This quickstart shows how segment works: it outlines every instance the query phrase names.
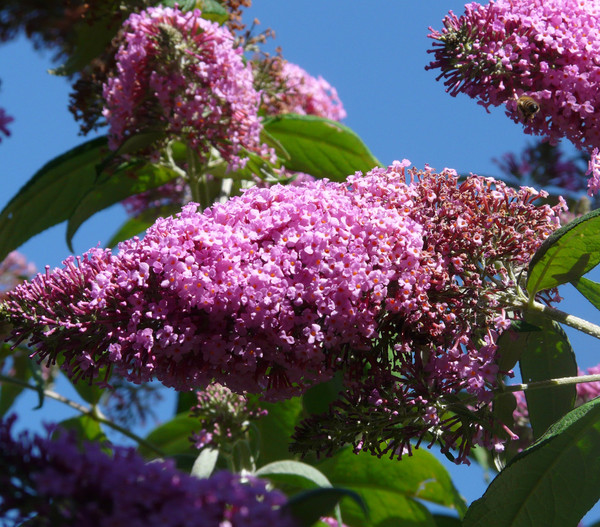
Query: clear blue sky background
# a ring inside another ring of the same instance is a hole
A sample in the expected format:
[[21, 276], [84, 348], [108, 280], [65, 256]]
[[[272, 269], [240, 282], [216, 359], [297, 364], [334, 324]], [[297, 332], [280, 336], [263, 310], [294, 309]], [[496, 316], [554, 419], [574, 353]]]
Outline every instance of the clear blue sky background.
[[[273, 28], [278, 36], [267, 47], [281, 46], [285, 58], [298, 64], [314, 75], [321, 75], [336, 87], [348, 113], [345, 123], [359, 134], [378, 159], [387, 164], [397, 159], [409, 158], [418, 168], [427, 163], [438, 169], [452, 167], [463, 173], [499, 175], [492, 160], [509, 151], [519, 152], [534, 139], [523, 134], [522, 126], [509, 120], [500, 107], [489, 114], [466, 95], [453, 98], [446, 94], [442, 83], [434, 81], [438, 73], [424, 70], [430, 59], [431, 40], [427, 38], [429, 25], [439, 30], [444, 15], [450, 10], [462, 14], [464, 3], [452, 0], [365, 2], [343, 0], [309, 1], [255, 0], [255, 6], [247, 11], [247, 19], [260, 18], [262, 29]], [[12, 136], [0, 143], [0, 206], [4, 206], [35, 172], [51, 159], [88, 139], [78, 136], [78, 127], [67, 110], [69, 85], [65, 79], [49, 76], [50, 54], [35, 52], [30, 42], [22, 38], [0, 46], [0, 103], [15, 120], [11, 125]], [[65, 242], [65, 224], [43, 232], [19, 249], [42, 270], [45, 265], [56, 266], [70, 253]], [[97, 244], [106, 242], [127, 217], [119, 205], [90, 219], [75, 236], [74, 246], [78, 254]], [[486, 487], [478, 467], [453, 466], [441, 458], [451, 470], [459, 490], [469, 502], [481, 496]], [[45, 406], [42, 412], [31, 413], [36, 398], [27, 396], [19, 405], [22, 426], [37, 426], [41, 419], [61, 419], [70, 414], [56, 404]], [[569, 332], [581, 367], [588, 367], [600, 363], [600, 350], [596, 340]], [[563, 309], [592, 320], [597, 319], [596, 313], [574, 290], [565, 288]], [[160, 409], [172, 412], [172, 398], [167, 398]], [[600, 518], [598, 505], [590, 515], [590, 519]], [[590, 278], [600, 280], [600, 274], [593, 271]]]

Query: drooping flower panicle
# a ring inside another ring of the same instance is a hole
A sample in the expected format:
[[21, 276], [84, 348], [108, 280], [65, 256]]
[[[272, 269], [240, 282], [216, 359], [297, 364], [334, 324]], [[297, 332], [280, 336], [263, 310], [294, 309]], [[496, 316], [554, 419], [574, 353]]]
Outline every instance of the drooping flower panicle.
[[[130, 16], [124, 25], [125, 41], [117, 53], [117, 73], [110, 77], [104, 87], [105, 108], [104, 116], [110, 126], [109, 146], [116, 150], [128, 138], [139, 132], [165, 132], [166, 140], [178, 139], [188, 144], [204, 162], [214, 147], [233, 169], [244, 164], [241, 150], [263, 151], [259, 138], [260, 126], [257, 113], [261, 95], [254, 89], [251, 67], [243, 64], [242, 49], [233, 47], [233, 35], [225, 28], [201, 18], [199, 9], [185, 13], [176, 8], [154, 7]], [[158, 155], [163, 142], [153, 144], [153, 154]]]
[[214, 379], [237, 392], [260, 392], [275, 398], [299, 392], [302, 384], [327, 380], [339, 366], [339, 361], [352, 350], [368, 350], [391, 283], [408, 284], [392, 293], [398, 311], [417, 308], [410, 285], [419, 281], [419, 258], [422, 247], [421, 227], [408, 217], [411, 209], [411, 194], [401, 173], [392, 178], [352, 176], [346, 183], [315, 182], [297, 187], [252, 188], [240, 196], [198, 214], [196, 203], [185, 206], [178, 218], [159, 219], [147, 232], [143, 240], [135, 238], [120, 245], [119, 254], [95, 248], [80, 258], [68, 258], [64, 268], [41, 274], [11, 295], [7, 307], [15, 321], [15, 339], [30, 337], [40, 359], [55, 360], [59, 353], [66, 357], [64, 366], [74, 376], [94, 376], [99, 368], [113, 364], [135, 383], [155, 378], [179, 389], [203, 388]]
[[469, 3], [460, 17], [451, 12], [443, 21], [444, 27], [441, 31], [431, 29], [430, 37], [436, 41], [431, 51], [435, 58], [426, 69], [439, 69], [450, 94], [466, 93], [485, 107], [506, 104], [508, 114], [516, 121], [522, 121], [517, 109], [517, 99], [524, 95], [532, 97], [540, 106], [539, 114], [525, 123], [526, 132], [547, 136], [553, 144], [565, 136], [580, 149], [588, 151], [600, 146], [600, 64], [597, 59], [600, 49], [600, 2], [596, 0], [497, 0], [485, 5]]
[[[517, 191], [491, 178], [471, 176], [461, 183], [455, 171], [407, 170], [408, 161], [349, 177], [344, 183], [317, 181], [294, 187], [256, 188], [198, 214], [195, 203], [186, 206], [177, 218], [158, 219], [142, 241], [136, 238], [120, 245], [118, 255], [98, 248], [16, 289], [2, 309], [15, 328], [15, 340], [29, 338], [40, 360], [64, 357], [63, 367], [72, 375], [94, 377], [102, 366], [113, 366], [135, 383], [155, 378], [179, 389], [200, 389], [214, 380], [239, 393], [250, 391], [274, 399], [301, 393], [307, 385], [328, 379], [341, 369], [352, 387], [329, 437], [378, 453], [407, 445], [436, 429], [445, 449], [458, 448], [463, 461], [471, 444], [493, 445], [497, 440], [488, 406], [500, 372], [496, 363], [497, 336], [517, 318], [527, 298], [521, 280], [534, 251], [557, 226], [561, 206], [536, 206], [533, 201], [546, 195], [526, 186]], [[339, 424], [358, 408], [370, 415], [365, 422], [385, 424], [377, 430], [391, 430], [392, 438]], [[447, 413], [464, 393], [466, 411]]]
[[14, 439], [12, 431], [14, 417], [0, 421], [0, 515], [5, 520], [14, 520], [15, 526], [34, 518], [33, 524], [42, 526], [75, 525], [86, 527], [106, 527], [120, 525], [135, 527], [182, 527], [192, 525], [200, 527], [261, 527], [265, 525], [292, 527], [296, 523], [281, 509], [287, 499], [279, 491], [267, 489], [265, 482], [249, 476], [242, 482], [239, 476], [226, 472], [219, 472], [205, 479], [198, 479], [177, 470], [171, 462], [155, 461], [147, 464], [133, 448], [112, 447], [112, 456], [105, 453], [97, 443], [86, 444], [81, 448], [75, 436], [62, 431], [55, 431], [55, 440], [38, 435], [32, 436], [25, 433]]

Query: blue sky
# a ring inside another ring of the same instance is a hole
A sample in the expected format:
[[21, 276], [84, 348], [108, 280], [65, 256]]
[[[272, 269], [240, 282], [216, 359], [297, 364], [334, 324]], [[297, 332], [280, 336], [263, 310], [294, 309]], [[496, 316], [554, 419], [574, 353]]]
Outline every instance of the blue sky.
[[[450, 166], [462, 173], [497, 175], [498, 171], [492, 160], [509, 151], [519, 152], [534, 139], [523, 134], [522, 126], [514, 123], [498, 108], [489, 113], [466, 96], [450, 97], [441, 82], [436, 82], [437, 72], [425, 71], [432, 41], [427, 38], [429, 25], [439, 30], [444, 15], [451, 9], [460, 14], [465, 3], [451, 0], [364, 2], [343, 0], [307, 1], [255, 0], [256, 6], [249, 10], [247, 19], [260, 18], [262, 30], [271, 27], [278, 36], [268, 47], [282, 46], [285, 59], [298, 64], [314, 75], [321, 75], [336, 87], [349, 116], [343, 121], [358, 133], [380, 161], [387, 164], [397, 159], [409, 158], [418, 168], [427, 163], [438, 169]], [[15, 120], [11, 125], [12, 136], [0, 142], [0, 206], [4, 206], [26, 181], [49, 160], [86, 140], [78, 134], [78, 127], [67, 110], [69, 87], [68, 80], [48, 75], [47, 70], [53, 67], [48, 53], [35, 52], [29, 42], [22, 38], [0, 46], [0, 103]], [[40, 234], [19, 249], [42, 270], [46, 264], [56, 267], [70, 253], [65, 242], [65, 224]], [[97, 215], [83, 225], [73, 241], [76, 252], [81, 253], [98, 243], [105, 243], [126, 218], [122, 208], [117, 206]], [[476, 467], [457, 467], [449, 465], [457, 486], [469, 502], [481, 495], [485, 488], [481, 473]], [[582, 367], [600, 363], [597, 341], [569, 332]], [[597, 314], [573, 291], [565, 288], [562, 308], [593, 321]], [[65, 414], [53, 404], [44, 410], [44, 416], [27, 414], [31, 422]], [[27, 413], [34, 400], [29, 398], [18, 407]], [[595, 508], [592, 518], [600, 518], [600, 509]], [[600, 272], [589, 276], [599, 281]]]

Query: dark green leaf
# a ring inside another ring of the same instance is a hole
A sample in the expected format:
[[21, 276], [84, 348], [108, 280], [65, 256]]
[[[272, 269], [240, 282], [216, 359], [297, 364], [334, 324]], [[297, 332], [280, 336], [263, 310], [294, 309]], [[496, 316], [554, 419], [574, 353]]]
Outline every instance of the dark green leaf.
[[[520, 362], [521, 375], [524, 383], [532, 382], [577, 375], [577, 366], [574, 353], [567, 336], [559, 324], [540, 315], [528, 314], [525, 319], [530, 323], [538, 326], [543, 330], [526, 333], [518, 333], [518, 341], [514, 344], [523, 348]], [[551, 424], [555, 422], [572, 409], [576, 395], [575, 385], [563, 385], [541, 389], [529, 390], [525, 392], [531, 425], [533, 430], [534, 438], [539, 438]]]
[[98, 421], [88, 415], [82, 415], [77, 417], [71, 418], [58, 423], [59, 427], [68, 431], [74, 431], [80, 443], [88, 441], [104, 443], [108, 441]]
[[297, 521], [299, 526], [304, 527], [311, 527], [320, 517], [330, 515], [336, 505], [342, 498], [347, 497], [351, 498], [360, 508], [365, 516], [367, 515], [365, 504], [357, 494], [347, 489], [335, 488], [320, 488], [303, 492], [294, 496], [282, 507], [289, 512]]
[[[355, 455], [349, 447], [315, 465], [329, 480], [334, 486], [348, 488], [357, 492], [367, 504], [374, 525], [393, 518], [403, 525], [435, 525], [429, 512], [422, 505], [419, 500], [427, 501], [455, 509], [462, 515], [466, 509], [466, 504], [455, 488], [447, 471], [433, 455], [421, 449], [413, 451], [413, 457], [406, 456], [400, 461], [387, 458], [379, 458], [365, 454]], [[342, 505], [343, 518], [358, 524], [365, 519], [360, 516], [360, 511], [350, 503], [346, 503]]]
[[573, 221], [557, 230], [545, 240], [532, 259], [529, 266], [527, 289], [531, 297], [539, 291], [552, 288], [577, 279], [593, 269], [600, 261], [600, 209], [591, 212]]
[[582, 277], [577, 280], [573, 281], [572, 284], [584, 297], [592, 303], [596, 309], [600, 310], [600, 283], [598, 283], [583, 277]]
[[9, 252], [15, 249], [35, 235], [52, 226], [68, 219], [81, 200], [94, 186], [96, 179], [96, 166], [107, 153], [106, 138], [102, 137], [85, 143], [54, 159], [44, 166], [12, 199], [0, 214], [0, 260], [4, 259]]
[[212, 474], [219, 456], [219, 450], [208, 447], [205, 447], [199, 454], [193, 464], [191, 472], [191, 475], [200, 479], [207, 478]]
[[264, 122], [263, 140], [271, 144], [282, 159], [284, 164], [289, 170], [307, 173], [319, 178], [327, 178], [337, 181], [343, 181], [348, 176], [357, 171], [367, 172], [380, 164], [358, 136], [349, 128], [335, 121], [309, 115], [286, 114], [268, 119]]
[[97, 182], [80, 200], [69, 219], [67, 230], [67, 242], [70, 248], [73, 236], [81, 224], [95, 213], [123, 200], [128, 197], [162, 185], [177, 177], [177, 173], [162, 166], [149, 164], [142, 167], [138, 166], [130, 166], [118, 170], [109, 177]]
[[[175, 416], [173, 419], [161, 425], [148, 434], [146, 440], [169, 457], [173, 456], [177, 456], [178, 460], [178, 467], [185, 470], [190, 471], [198, 453], [190, 440], [191, 435], [195, 432], [199, 431], [200, 427], [199, 421], [188, 416], [188, 411]], [[142, 455], [151, 459], [156, 458], [156, 453], [143, 445], [139, 445], [139, 450]]]
[[256, 425], [260, 435], [260, 445], [258, 463], [261, 466], [279, 460], [290, 458], [289, 447], [291, 436], [302, 415], [302, 403], [300, 398], [294, 398], [274, 403], [260, 403], [260, 407], [268, 411], [268, 415], [257, 420]]
[[554, 527], [575, 526], [600, 497], [600, 397], [570, 412], [554, 425], [531, 447], [515, 457], [509, 464], [493, 481], [482, 498], [472, 504], [463, 521], [464, 527]]
[[[5, 415], [25, 388], [16, 384], [9, 382], [2, 382], [0, 385], [0, 417]], [[12, 371], [10, 376], [18, 380], [26, 382], [31, 378], [31, 369], [29, 365], [31, 361], [23, 350], [20, 350], [14, 354], [10, 360], [12, 361]], [[10, 345], [4, 343], [3, 350], [10, 350]]]
[[302, 396], [303, 405], [306, 412], [310, 414], [321, 414], [327, 412], [330, 404], [336, 400], [344, 388], [343, 384], [342, 375], [338, 374], [332, 379], [326, 382], [314, 386], [308, 389]]
[[436, 523], [436, 527], [462, 527], [462, 522], [459, 518], [443, 515], [438, 515], [434, 515], [434, 519]]
[[34, 408], [36, 410], [42, 408], [44, 402], [45, 394], [44, 392], [46, 387], [45, 385], [45, 381], [42, 374], [40, 364], [30, 359], [27, 363], [31, 373], [31, 378], [38, 394], [38, 406]]

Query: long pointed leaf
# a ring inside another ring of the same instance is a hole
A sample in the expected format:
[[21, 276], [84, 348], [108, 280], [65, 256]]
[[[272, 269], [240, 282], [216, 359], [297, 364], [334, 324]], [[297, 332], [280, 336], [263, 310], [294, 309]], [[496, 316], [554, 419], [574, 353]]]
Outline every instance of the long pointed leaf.
[[0, 214], [0, 260], [4, 259], [9, 252], [17, 248], [33, 236], [69, 218], [81, 199], [93, 188], [96, 180], [96, 166], [108, 152], [106, 137], [101, 137], [85, 143], [52, 160], [39, 170], [34, 176], [12, 199]]
[[554, 527], [575, 526], [600, 497], [600, 397], [572, 411], [551, 427], [543, 437], [531, 447], [514, 458], [511, 462], [493, 481], [482, 498], [472, 504], [463, 521], [464, 527]]
[[539, 291], [557, 286], [577, 279], [593, 269], [600, 261], [600, 210], [595, 210], [560, 228], [545, 240], [532, 259], [529, 266], [527, 289], [532, 296]]

